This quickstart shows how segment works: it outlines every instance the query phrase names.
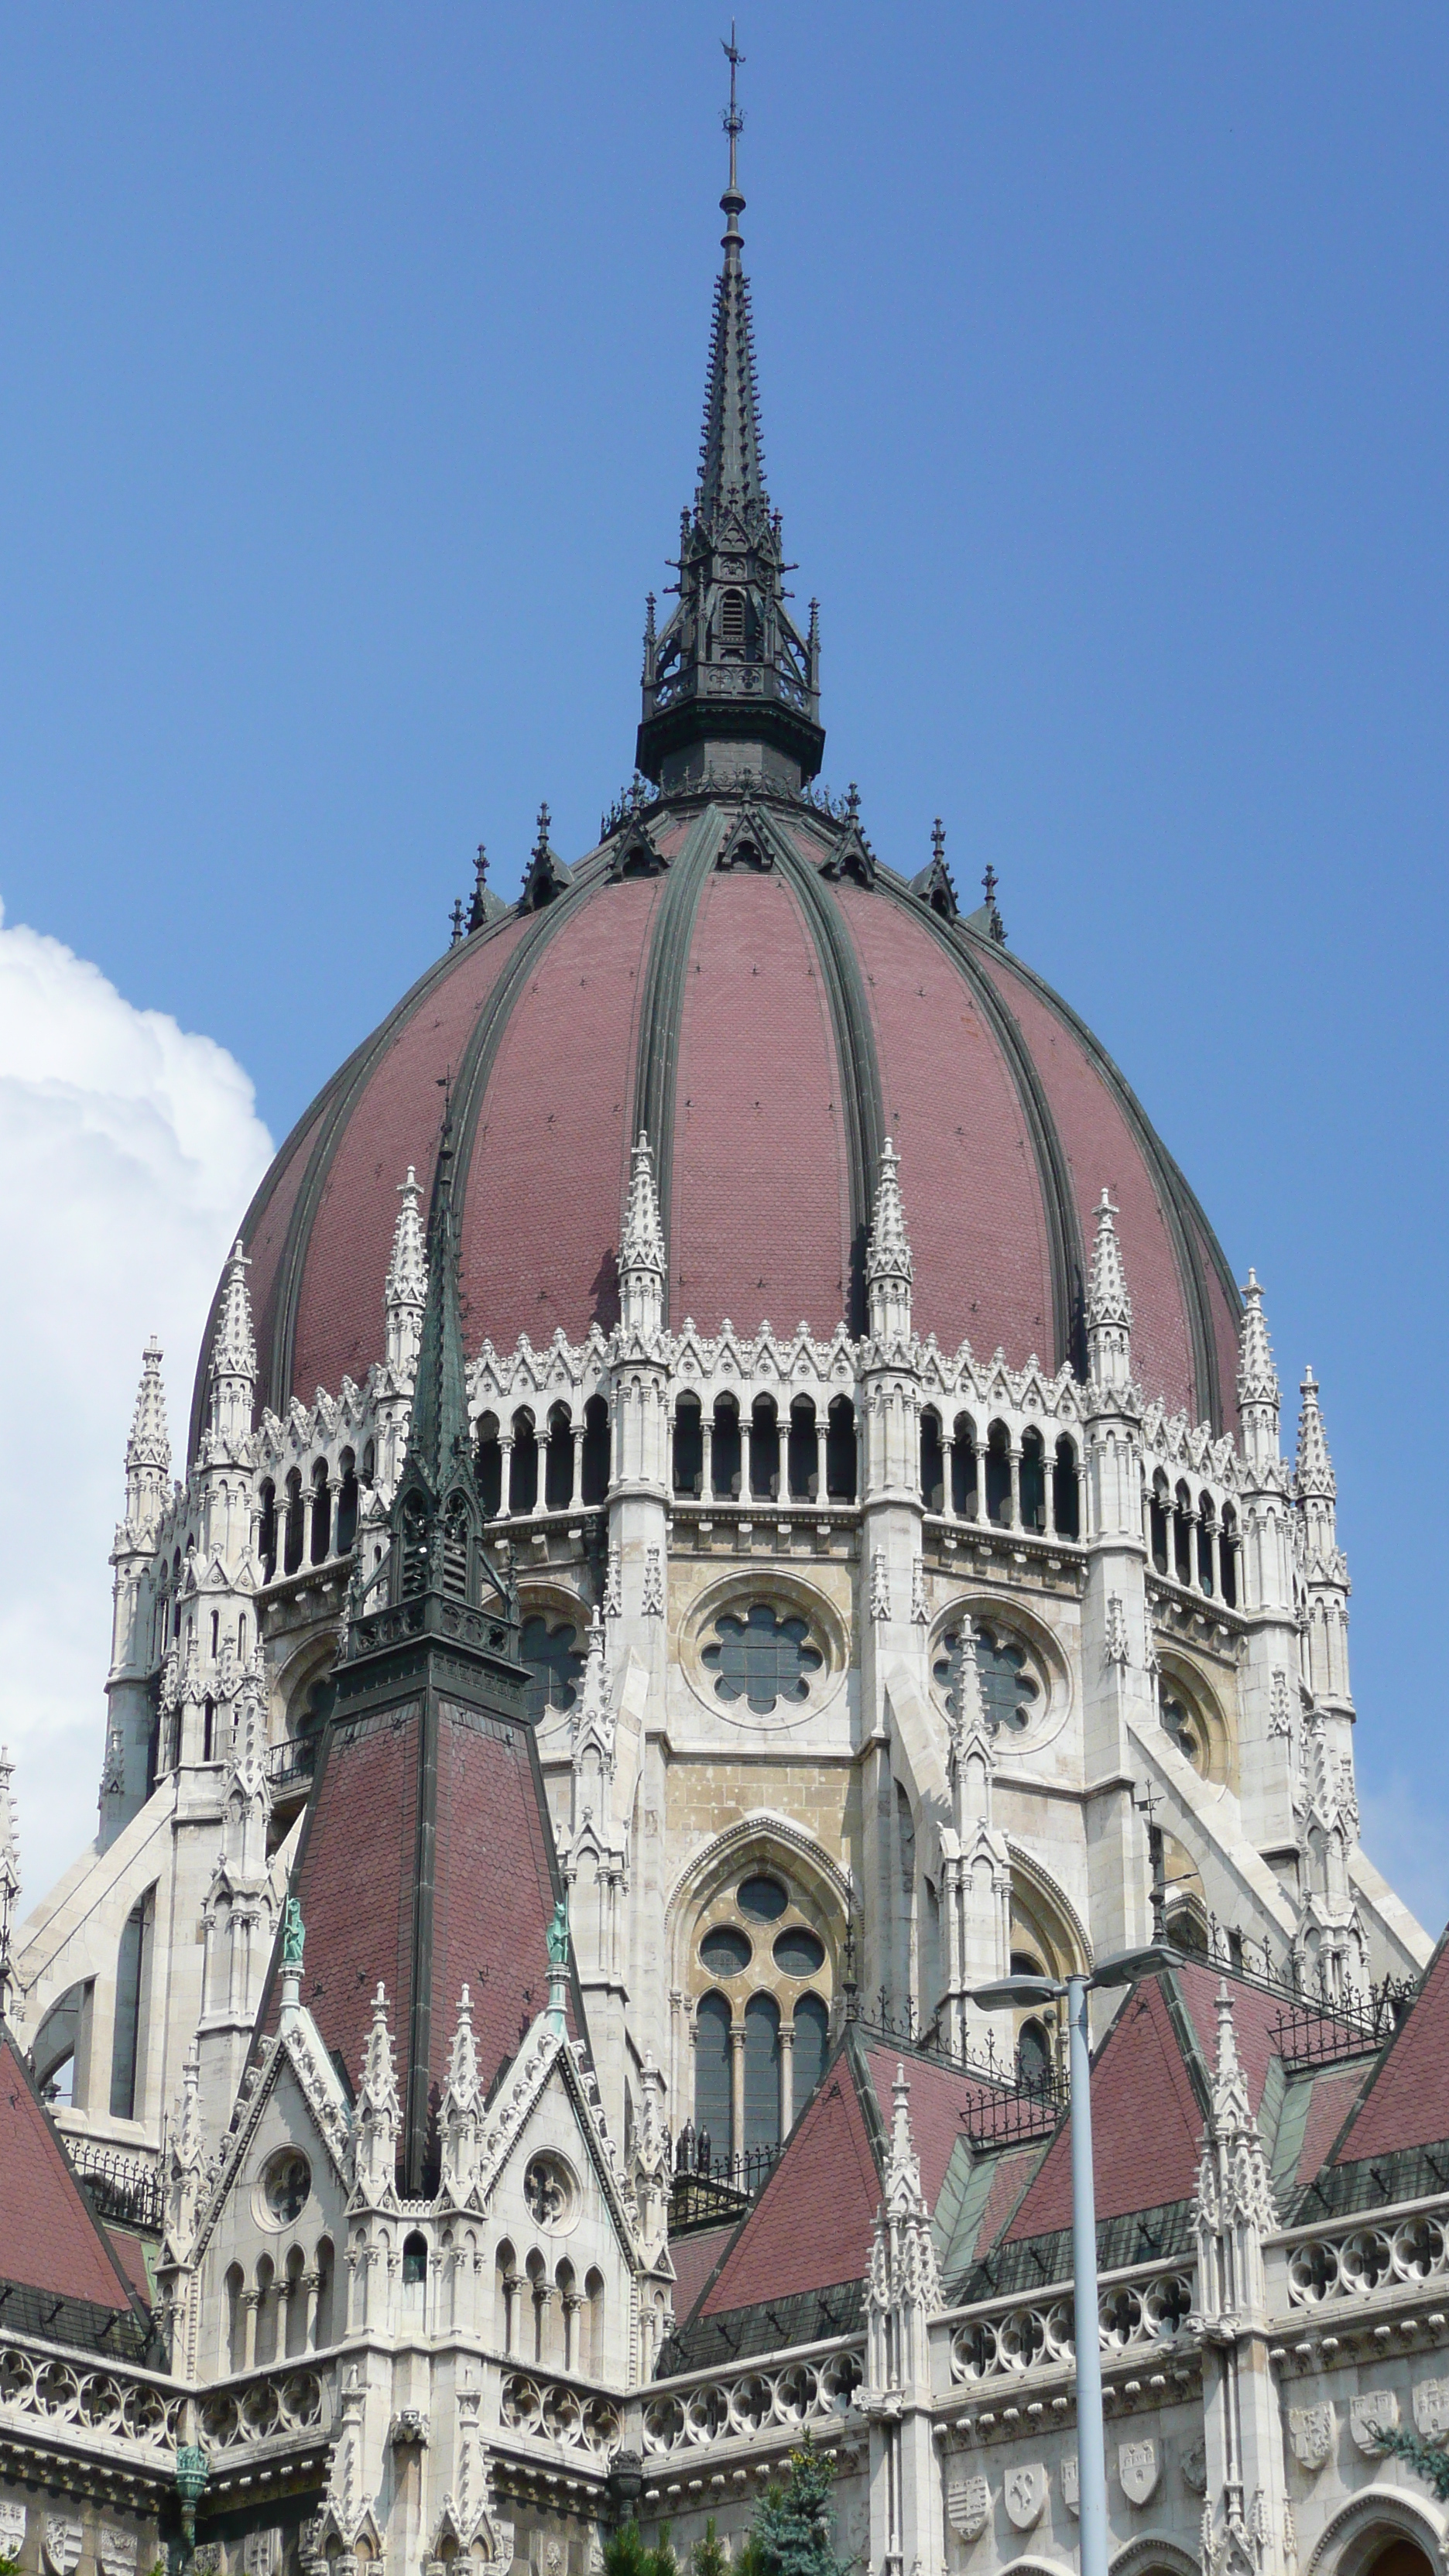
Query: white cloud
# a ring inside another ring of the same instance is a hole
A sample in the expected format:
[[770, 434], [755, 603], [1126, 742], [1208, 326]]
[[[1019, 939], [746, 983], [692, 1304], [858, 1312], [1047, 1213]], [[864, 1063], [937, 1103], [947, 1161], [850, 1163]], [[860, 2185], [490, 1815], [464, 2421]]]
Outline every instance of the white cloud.
[[135, 1010], [94, 966], [49, 937], [6, 923], [0, 906], [0, 1196], [9, 1217], [0, 1280], [4, 1467], [0, 1477], [0, 1736], [15, 1757], [25, 1914], [95, 1833], [110, 1641], [110, 1546], [124, 1498], [123, 1457], [145, 1338], [154, 1329], [163, 1341], [175, 1470], [180, 1473], [196, 1348], [224, 1253], [273, 1150], [244, 1070], [224, 1049], [159, 1012]]

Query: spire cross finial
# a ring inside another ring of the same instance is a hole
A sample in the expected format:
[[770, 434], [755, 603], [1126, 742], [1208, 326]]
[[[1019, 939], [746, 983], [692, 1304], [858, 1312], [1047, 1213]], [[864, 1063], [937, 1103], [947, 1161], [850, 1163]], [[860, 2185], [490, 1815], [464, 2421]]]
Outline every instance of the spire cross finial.
[[736, 220], [745, 203], [738, 187], [737, 168], [737, 144], [744, 120], [737, 102], [737, 71], [745, 59], [737, 45], [735, 23], [732, 19], [730, 39], [720, 41], [730, 65], [730, 99], [722, 121], [729, 140], [729, 173], [727, 189], [720, 204], [727, 217], [726, 245], [738, 246], [741, 240]]

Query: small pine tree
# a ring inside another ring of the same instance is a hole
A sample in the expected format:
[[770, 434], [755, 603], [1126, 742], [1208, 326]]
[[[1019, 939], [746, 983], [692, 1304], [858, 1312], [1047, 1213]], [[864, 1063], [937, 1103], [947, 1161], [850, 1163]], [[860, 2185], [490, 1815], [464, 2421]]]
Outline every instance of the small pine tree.
[[1382, 2451], [1400, 2456], [1430, 2487], [1440, 2501], [1449, 2501], [1449, 2455], [1405, 2429], [1390, 2430], [1374, 2426], [1370, 2429]]
[[717, 2534], [715, 2519], [711, 2516], [707, 2521], [704, 2536], [694, 2545], [690, 2560], [691, 2576], [735, 2576], [727, 2550]]
[[637, 2521], [631, 2520], [610, 2533], [603, 2545], [604, 2576], [682, 2576], [672, 2545], [669, 2525], [662, 2526], [655, 2546], [651, 2549], [644, 2544]]
[[829, 2513], [835, 2463], [808, 2445], [791, 2453], [789, 2474], [783, 2486], [769, 2488], [759, 2505], [750, 2535], [750, 2576], [845, 2576], [844, 2564], [835, 2556]]

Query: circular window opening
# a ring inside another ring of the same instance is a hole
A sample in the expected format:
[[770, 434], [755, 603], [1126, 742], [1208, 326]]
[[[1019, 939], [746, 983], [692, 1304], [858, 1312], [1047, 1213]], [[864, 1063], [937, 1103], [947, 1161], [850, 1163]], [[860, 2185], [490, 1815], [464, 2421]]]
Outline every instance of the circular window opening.
[[531, 2217], [540, 2228], [556, 2232], [564, 2229], [572, 2216], [575, 2198], [573, 2178], [560, 2159], [548, 2154], [539, 2154], [530, 2161], [524, 2174], [524, 2198]]
[[776, 1939], [773, 1948], [774, 1961], [782, 1972], [792, 1977], [816, 1974], [824, 1963], [824, 1947], [815, 1934], [802, 1925], [792, 1925], [781, 1932]]
[[738, 1889], [738, 1901], [741, 1912], [752, 1920], [763, 1922], [776, 1921], [784, 1911], [788, 1902], [787, 1891], [779, 1882], [764, 1874], [747, 1878]]
[[714, 1973], [730, 1976], [738, 1973], [748, 1966], [752, 1957], [752, 1946], [744, 1933], [730, 1926], [717, 1926], [706, 1933], [700, 1944], [700, 1957], [705, 1967]]
[[[1025, 1648], [1008, 1632], [978, 1621], [975, 1631], [975, 1658], [985, 1721], [990, 1734], [1026, 1732], [1043, 1704], [1043, 1693]], [[957, 1715], [963, 1645], [961, 1631], [952, 1630], [942, 1636], [932, 1675], [952, 1714]]]
[[769, 1602], [755, 1602], [744, 1615], [726, 1611], [716, 1618], [716, 1639], [704, 1647], [701, 1660], [713, 1675], [716, 1695], [727, 1704], [743, 1699], [756, 1715], [769, 1714], [781, 1700], [797, 1704], [807, 1699], [810, 1679], [825, 1663], [821, 1650], [809, 1642], [807, 1620], [795, 1614], [782, 1618]]
[[305, 2156], [290, 2148], [281, 2151], [272, 2157], [265, 2168], [263, 2178], [263, 2197], [268, 2214], [276, 2224], [287, 2224], [299, 2217], [309, 2197], [311, 2184], [310, 2166]]

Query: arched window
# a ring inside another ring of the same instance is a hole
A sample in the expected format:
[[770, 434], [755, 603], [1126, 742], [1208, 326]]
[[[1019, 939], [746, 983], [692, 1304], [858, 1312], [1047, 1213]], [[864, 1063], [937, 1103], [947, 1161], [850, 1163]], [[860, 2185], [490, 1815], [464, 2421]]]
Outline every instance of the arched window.
[[312, 1472], [312, 1487], [310, 1555], [313, 1565], [325, 1562], [330, 1552], [331, 1532], [331, 1500], [327, 1463], [320, 1459]]
[[1031, 2089], [1044, 2091], [1050, 2088], [1052, 2077], [1052, 2057], [1050, 2037], [1041, 2020], [1032, 2017], [1022, 2024], [1017, 2041], [1017, 2070], [1019, 2083]]
[[1215, 1589], [1214, 1577], [1216, 1550], [1216, 1515], [1211, 1495], [1204, 1491], [1200, 1498], [1197, 1532], [1197, 1576], [1199, 1588], [1208, 1596], [1212, 1596]]
[[581, 2368], [586, 2373], [601, 2378], [605, 2368], [604, 2318], [605, 2286], [602, 2274], [596, 2266], [586, 2274], [584, 2300], [581, 2321], [583, 2327]]
[[356, 1537], [359, 1493], [354, 1452], [348, 1447], [341, 1452], [339, 1463], [341, 1474], [337, 1505], [335, 1543], [338, 1555], [349, 1553], [355, 1545]]
[[472, 1535], [469, 1512], [464, 1496], [456, 1491], [449, 1499], [445, 1515], [442, 1570], [444, 1593], [455, 1599], [466, 1600], [469, 1594], [469, 1575]]
[[1011, 1485], [1009, 1436], [1005, 1424], [998, 1420], [989, 1427], [986, 1460], [986, 1510], [988, 1520], [1000, 1526], [1009, 1526], [1011, 1513]]
[[207, 1763], [213, 1762], [216, 1755], [215, 1700], [208, 1693], [203, 1699], [203, 1737], [202, 1760]]
[[584, 1416], [585, 1432], [582, 1467], [582, 1503], [589, 1507], [602, 1504], [607, 1496], [611, 1469], [609, 1412], [605, 1398], [596, 1395], [586, 1403]]
[[1169, 1507], [1167, 1479], [1160, 1469], [1154, 1477], [1149, 1514], [1149, 1543], [1152, 1562], [1157, 1573], [1165, 1577], [1169, 1570]]
[[701, 2155], [710, 2154], [716, 2163], [728, 2160], [734, 2153], [731, 2099], [731, 2012], [724, 1997], [715, 1992], [701, 1998], [696, 2015], [694, 2122]]
[[286, 2259], [284, 2330], [279, 2338], [286, 2357], [293, 2357], [305, 2351], [306, 2310], [303, 2283], [305, 2257], [300, 2246], [293, 2246]]
[[84, 2088], [83, 2069], [93, 1990], [92, 1981], [74, 1984], [52, 2004], [40, 2023], [31, 2052], [37, 2088], [48, 2101], [83, 2106]]
[[818, 1499], [819, 1471], [817, 1416], [813, 1399], [798, 1395], [790, 1405], [787, 1447], [787, 1479], [790, 1498], [800, 1500]]
[[1219, 1545], [1221, 1597], [1227, 1606], [1236, 1608], [1238, 1597], [1237, 1572], [1237, 1527], [1235, 1510], [1231, 1504], [1224, 1504]]
[[545, 1468], [545, 1503], [549, 1510], [566, 1510], [573, 1501], [574, 1451], [571, 1415], [566, 1405], [557, 1402], [550, 1410]]
[[701, 1405], [697, 1396], [685, 1393], [676, 1404], [673, 1437], [672, 1483], [675, 1493], [698, 1497], [702, 1492], [703, 1471], [703, 1434]]
[[268, 2364], [277, 2359], [279, 2302], [273, 2262], [269, 2256], [263, 2254], [258, 2261], [256, 2269], [256, 2313], [254, 2358], [257, 2366]]
[[502, 1455], [497, 1417], [490, 1411], [480, 1415], [477, 1428], [476, 1474], [483, 1511], [488, 1518], [498, 1517], [502, 1509]]
[[420, 2231], [413, 2231], [405, 2238], [402, 2250], [402, 2282], [405, 2287], [426, 2284], [428, 2265], [428, 2249], [426, 2239]]
[[513, 1418], [513, 1436], [508, 1511], [514, 1515], [531, 1513], [536, 1506], [538, 1495], [538, 1443], [532, 1414], [527, 1407], [518, 1409]]
[[210, 1656], [213, 1661], [217, 1659], [219, 1639], [219, 1612], [214, 1609], [211, 1615], [210, 1632]]
[[712, 1451], [712, 1490], [716, 1498], [739, 1498], [742, 1485], [742, 1447], [739, 1408], [733, 1396], [723, 1395], [716, 1399], [713, 1416]]
[[1073, 1540], [1080, 1538], [1080, 1509], [1076, 1451], [1071, 1439], [1063, 1434], [1056, 1442], [1053, 1467], [1053, 1510], [1057, 1536]]
[[1046, 1478], [1044, 1442], [1040, 1430], [1030, 1426], [1023, 1434], [1019, 1474], [1020, 1482], [1021, 1528], [1041, 1534], [1046, 1529]]
[[974, 1520], [980, 1517], [978, 1458], [975, 1425], [970, 1414], [959, 1414], [955, 1420], [952, 1447], [952, 1510], [957, 1517]]
[[793, 2056], [793, 2115], [796, 2121], [819, 2081], [824, 2068], [828, 2045], [829, 2019], [825, 2004], [816, 1995], [808, 1994], [796, 2001], [793, 2018], [794, 2041]]
[[935, 1409], [928, 1407], [923, 1411], [920, 1421], [920, 1479], [923, 1504], [927, 1512], [940, 1513], [944, 1507], [944, 1459], [941, 1420]]
[[1190, 1586], [1192, 1581], [1191, 1543], [1192, 1539], [1192, 1504], [1190, 1492], [1185, 1482], [1179, 1480], [1175, 1496], [1173, 1564], [1175, 1579], [1184, 1586]]
[[572, 2263], [567, 2257], [562, 2257], [555, 2267], [554, 2286], [558, 2301], [562, 2328], [561, 2362], [565, 2372], [572, 2373], [579, 2368], [578, 2351], [577, 2314], [580, 2303], [576, 2288], [576, 2277]]
[[841, 1395], [831, 1401], [827, 1421], [827, 1499], [853, 1503], [857, 1495], [857, 1447], [855, 1409], [851, 1398]]
[[304, 1505], [300, 1470], [294, 1467], [286, 1478], [286, 1498], [284, 1570], [288, 1575], [296, 1573], [302, 1564], [304, 1540]]
[[240, 2264], [232, 2264], [225, 2275], [226, 2309], [226, 2348], [223, 2360], [223, 2370], [234, 2375], [246, 2367], [245, 2340], [245, 2277]]
[[137, 2117], [139, 2035], [142, 2024], [143, 1989], [147, 1981], [151, 1890], [135, 1903], [122, 1932], [117, 1959], [109, 2108], [112, 2117], [129, 2120]]
[[750, 1494], [755, 1499], [774, 1499], [779, 1495], [780, 1446], [777, 1410], [773, 1397], [759, 1394], [753, 1401], [750, 1428]]
[[330, 2239], [324, 2236], [318, 2243], [315, 2261], [317, 2284], [314, 2330], [314, 2349], [326, 2350], [334, 2339], [338, 2322], [334, 2317], [335, 2273], [334, 2249]]
[[376, 1477], [376, 1445], [374, 1440], [369, 1439], [364, 1448], [360, 1480], [363, 1486], [370, 1490], [374, 1485]]
[[773, 2149], [780, 2143], [780, 2014], [778, 2004], [769, 1995], [755, 1994], [745, 2007], [744, 2084], [745, 2150]]
[[546, 2267], [542, 2254], [535, 2248], [527, 2257], [525, 2268], [532, 2313], [531, 2358], [540, 2365], [546, 2358], [547, 2320], [550, 2296]]
[[721, 603], [721, 640], [726, 656], [737, 657], [743, 653], [745, 638], [745, 595], [735, 588], [724, 591]]
[[516, 2253], [511, 2242], [504, 2238], [498, 2245], [495, 2258], [494, 2333], [506, 2355], [514, 2355], [518, 2349], [518, 2324], [517, 2307], [519, 2284]]
[[258, 1549], [263, 1569], [264, 1581], [269, 1583], [274, 1577], [276, 1569], [277, 1547], [276, 1503], [274, 1482], [269, 1478], [263, 1481], [260, 1490], [260, 1512], [258, 1534]]

